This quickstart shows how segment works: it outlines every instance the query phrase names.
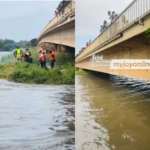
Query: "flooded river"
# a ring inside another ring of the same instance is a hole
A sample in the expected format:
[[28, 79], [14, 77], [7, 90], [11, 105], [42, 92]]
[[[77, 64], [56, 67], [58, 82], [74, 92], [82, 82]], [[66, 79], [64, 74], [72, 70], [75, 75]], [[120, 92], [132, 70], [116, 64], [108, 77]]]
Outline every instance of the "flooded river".
[[86, 75], [81, 76], [76, 76], [76, 150], [150, 150], [150, 139], [149, 141], [150, 133], [150, 83], [142, 82], [125, 78], [114, 76], [107, 76], [103, 77], [99, 75], [100, 76]]
[[9, 82], [5, 80], [0, 80], [0, 150], [75, 150], [75, 138], [74, 129], [75, 131], [74, 124], [75, 120], [74, 113], [74, 86], [63, 85], [61, 86], [53, 86], [35, 85], [21, 84]]

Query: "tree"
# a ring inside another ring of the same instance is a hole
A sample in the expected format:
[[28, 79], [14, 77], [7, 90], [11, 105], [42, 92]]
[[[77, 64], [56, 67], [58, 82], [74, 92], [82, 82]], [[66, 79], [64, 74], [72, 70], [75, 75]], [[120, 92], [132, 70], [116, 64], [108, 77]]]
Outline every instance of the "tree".
[[12, 50], [12, 48], [10, 44], [8, 43], [4, 45], [3, 48], [4, 51], [8, 51]]
[[35, 47], [37, 44], [37, 38], [33, 38], [35, 39], [30, 40], [31, 46]]

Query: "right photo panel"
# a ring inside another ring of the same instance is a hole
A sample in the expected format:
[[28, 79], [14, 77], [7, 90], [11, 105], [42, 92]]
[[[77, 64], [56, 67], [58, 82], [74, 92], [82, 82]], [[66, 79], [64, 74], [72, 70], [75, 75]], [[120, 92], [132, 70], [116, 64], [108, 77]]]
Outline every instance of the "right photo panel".
[[149, 140], [150, 134], [150, 0], [123, 0], [125, 1], [117, 0], [93, 0], [89, 1], [85, 0], [76, 0], [76, 55], [75, 59], [76, 77], [75, 76], [76, 83], [75, 87], [76, 93], [76, 124], [75, 129], [76, 133], [75, 137], [76, 141], [76, 150], [150, 150], [150, 144]]

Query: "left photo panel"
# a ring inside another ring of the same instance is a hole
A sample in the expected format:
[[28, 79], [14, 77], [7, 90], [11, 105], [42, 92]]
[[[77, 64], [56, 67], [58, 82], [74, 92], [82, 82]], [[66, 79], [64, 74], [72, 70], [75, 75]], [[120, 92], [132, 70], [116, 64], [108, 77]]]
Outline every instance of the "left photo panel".
[[1, 9], [0, 21], [0, 98], [0, 149], [5, 150], [75, 150], [75, 65], [75, 1], [62, 0], [44, 1], [23, 1], [0, 1], [0, 11]]

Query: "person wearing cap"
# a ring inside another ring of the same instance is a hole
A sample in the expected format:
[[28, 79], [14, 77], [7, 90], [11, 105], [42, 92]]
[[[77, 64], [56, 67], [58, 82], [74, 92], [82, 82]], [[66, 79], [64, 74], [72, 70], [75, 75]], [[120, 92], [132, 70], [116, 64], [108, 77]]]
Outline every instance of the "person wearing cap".
[[32, 63], [32, 59], [31, 52], [27, 49], [26, 48], [25, 55], [25, 61], [28, 62]]
[[23, 52], [21, 50], [18, 46], [16, 50], [14, 53], [14, 55], [17, 59], [18, 63], [21, 61], [21, 57]]

